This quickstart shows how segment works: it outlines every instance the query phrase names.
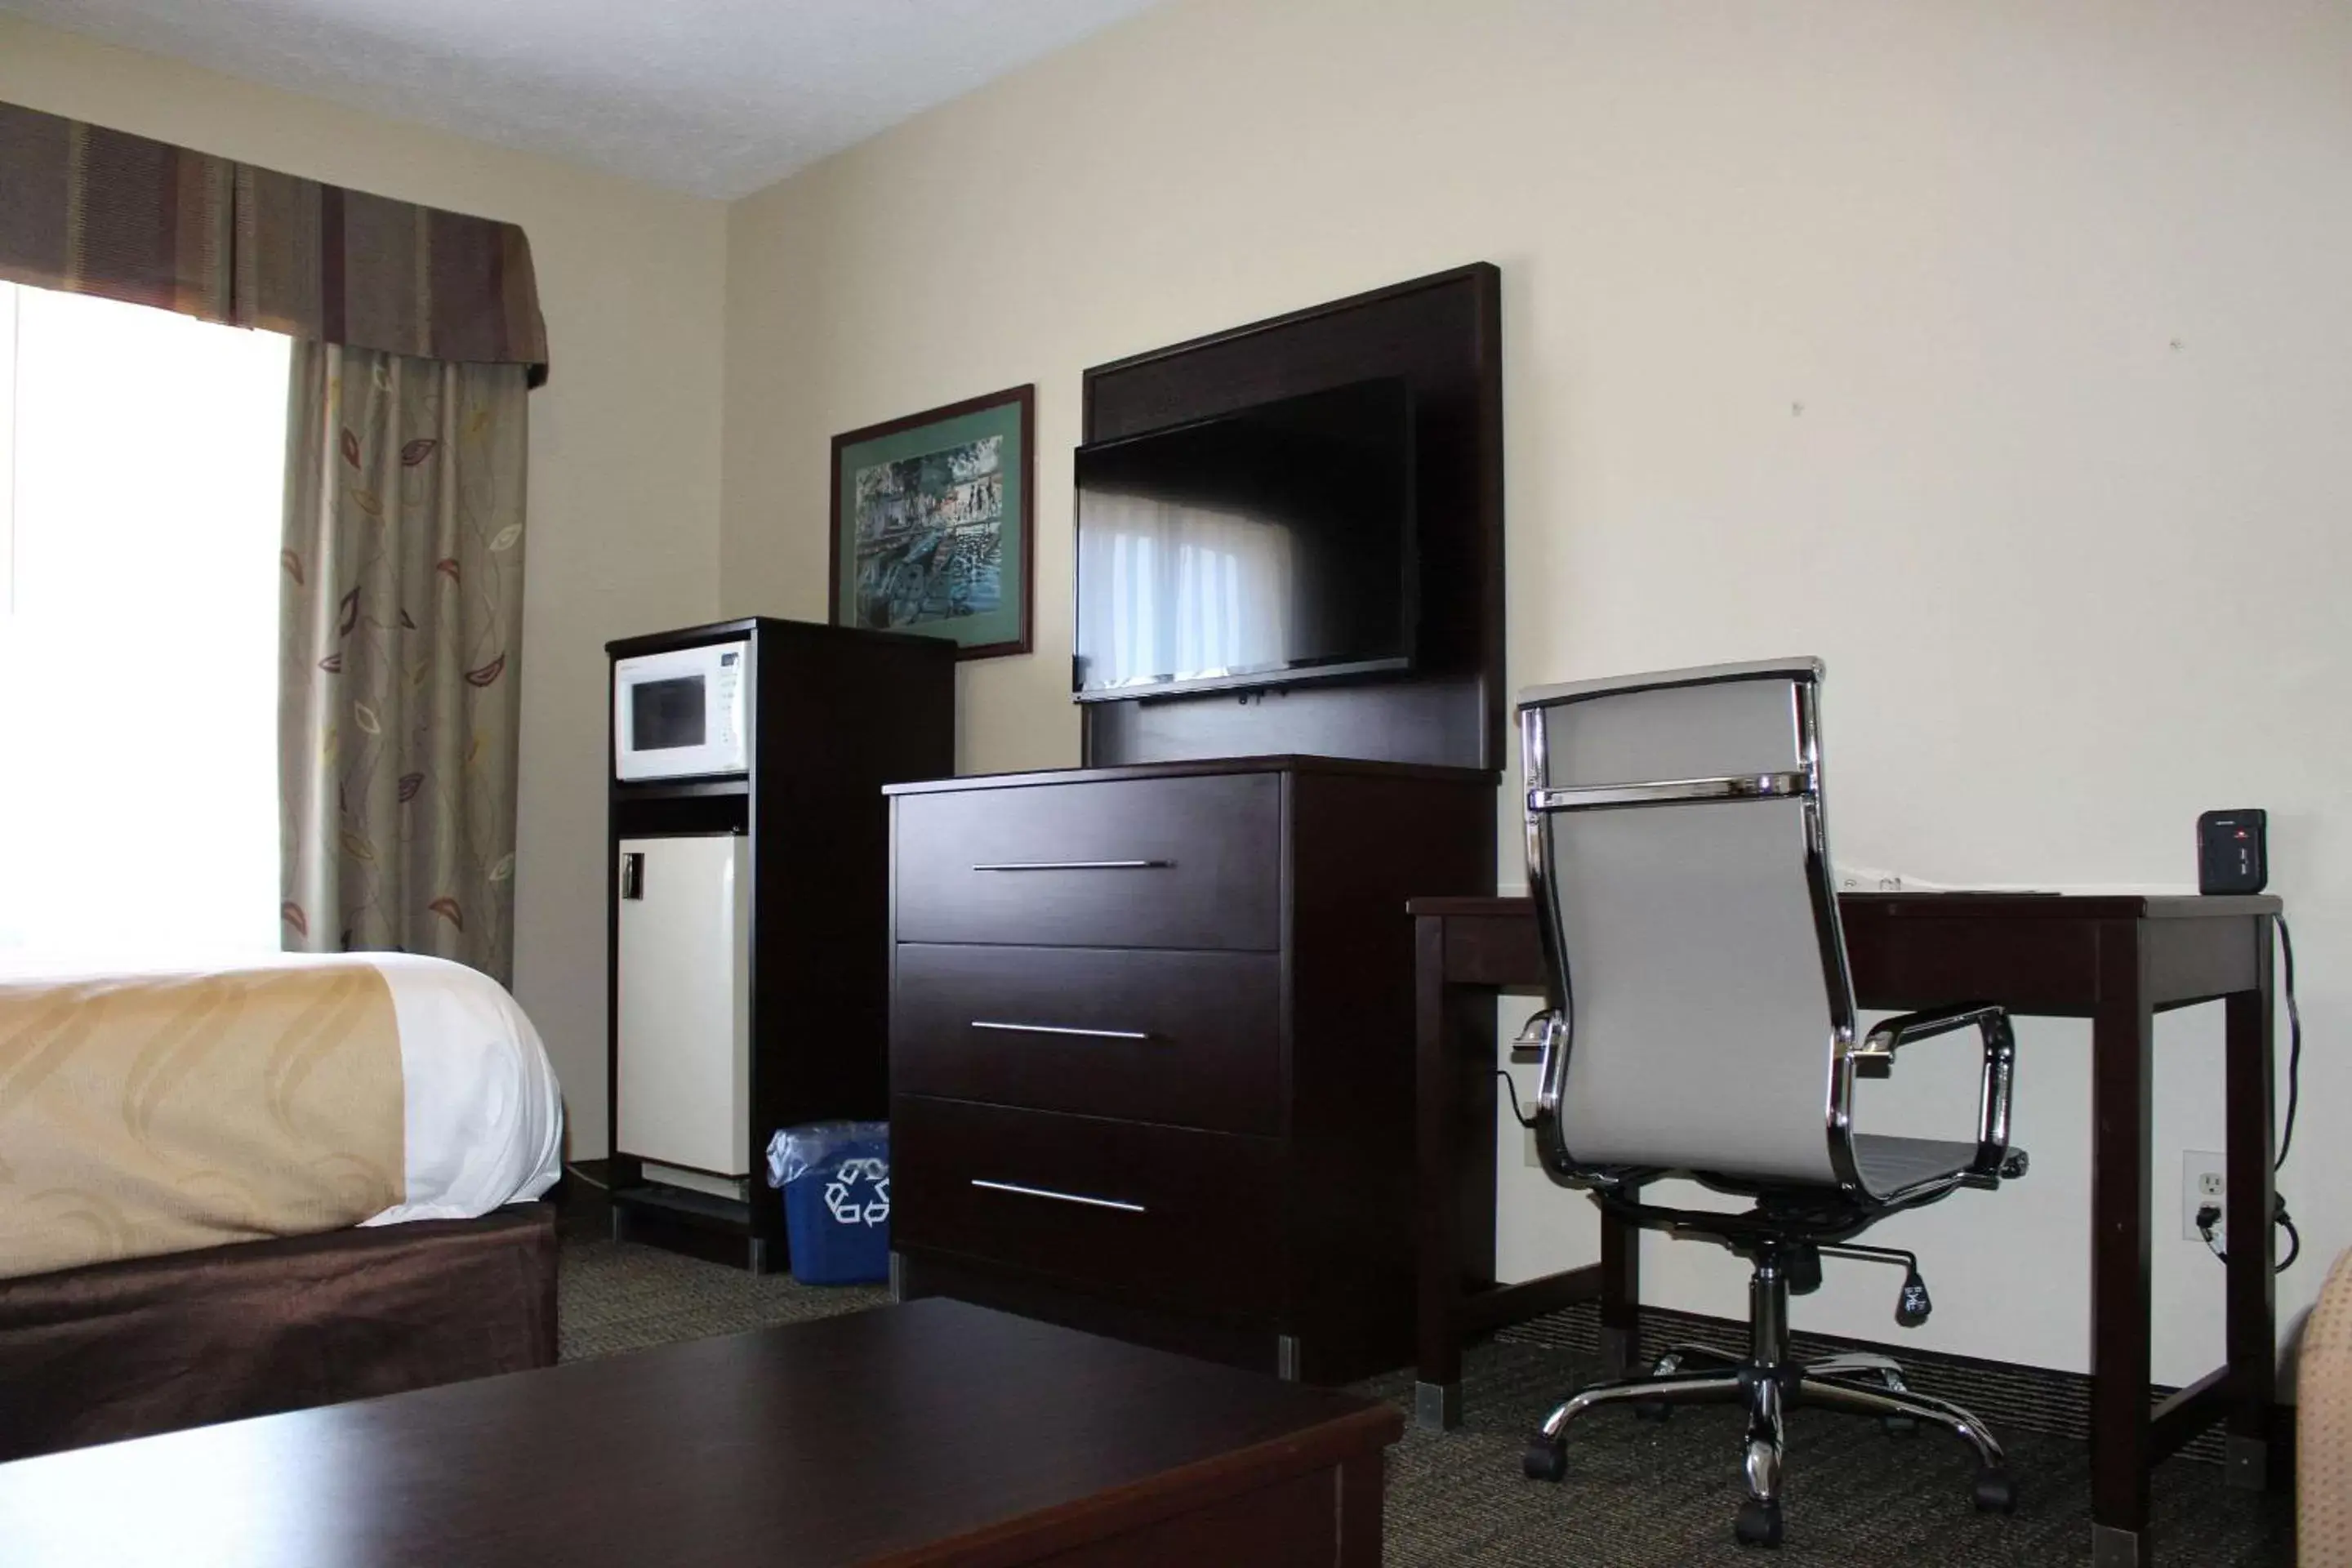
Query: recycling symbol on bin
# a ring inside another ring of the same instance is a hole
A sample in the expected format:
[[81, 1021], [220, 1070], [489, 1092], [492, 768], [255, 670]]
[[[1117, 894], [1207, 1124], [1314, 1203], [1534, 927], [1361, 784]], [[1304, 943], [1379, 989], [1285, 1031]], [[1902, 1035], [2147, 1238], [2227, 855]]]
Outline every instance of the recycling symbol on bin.
[[824, 1201], [835, 1220], [841, 1225], [879, 1226], [887, 1222], [890, 1210], [888, 1162], [881, 1157], [845, 1160], [837, 1168], [824, 1188]]

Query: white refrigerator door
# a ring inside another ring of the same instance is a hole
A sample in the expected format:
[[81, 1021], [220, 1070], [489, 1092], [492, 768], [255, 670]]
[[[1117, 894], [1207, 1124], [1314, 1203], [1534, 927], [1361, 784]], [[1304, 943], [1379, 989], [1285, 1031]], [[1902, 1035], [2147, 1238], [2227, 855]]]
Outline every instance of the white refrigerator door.
[[622, 898], [618, 908], [616, 1143], [619, 1152], [719, 1176], [739, 1177], [751, 1174], [749, 1120], [749, 840], [740, 835], [623, 839]]

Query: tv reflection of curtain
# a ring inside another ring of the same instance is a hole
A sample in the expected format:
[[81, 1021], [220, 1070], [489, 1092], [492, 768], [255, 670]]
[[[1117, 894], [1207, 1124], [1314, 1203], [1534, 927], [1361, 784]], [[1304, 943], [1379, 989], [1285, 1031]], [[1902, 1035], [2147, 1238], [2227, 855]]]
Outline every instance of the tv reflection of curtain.
[[1289, 529], [1243, 514], [1209, 512], [1136, 496], [1093, 497], [1105, 516], [1091, 519], [1082, 542], [1090, 558], [1082, 565], [1089, 591], [1081, 607], [1080, 648], [1090, 658], [1089, 684], [1261, 667], [1282, 659], [1289, 634], [1293, 544]]

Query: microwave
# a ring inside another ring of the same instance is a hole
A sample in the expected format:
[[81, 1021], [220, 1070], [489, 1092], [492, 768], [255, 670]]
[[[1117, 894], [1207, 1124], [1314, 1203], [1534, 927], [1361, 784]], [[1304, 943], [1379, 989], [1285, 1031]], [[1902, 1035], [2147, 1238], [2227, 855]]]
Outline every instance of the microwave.
[[750, 642], [740, 640], [616, 659], [613, 669], [614, 778], [624, 782], [709, 775], [742, 774], [748, 771], [752, 672]]

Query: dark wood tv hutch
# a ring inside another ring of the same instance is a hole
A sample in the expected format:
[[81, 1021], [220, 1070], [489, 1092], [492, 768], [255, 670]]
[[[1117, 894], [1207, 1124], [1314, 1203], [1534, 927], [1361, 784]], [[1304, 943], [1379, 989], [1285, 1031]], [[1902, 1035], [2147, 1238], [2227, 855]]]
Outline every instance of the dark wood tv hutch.
[[1376, 376], [1403, 376], [1412, 393], [1421, 604], [1413, 668], [1402, 674], [1279, 689], [1090, 703], [1084, 713], [1084, 769], [891, 786], [891, 1052], [894, 1280], [901, 1296], [950, 1295], [1315, 1382], [1343, 1382], [1411, 1359], [1414, 1306], [1412, 896], [1493, 891], [1504, 734], [1499, 273], [1480, 264], [1096, 368], [1085, 375], [1085, 437], [1104, 440]]

